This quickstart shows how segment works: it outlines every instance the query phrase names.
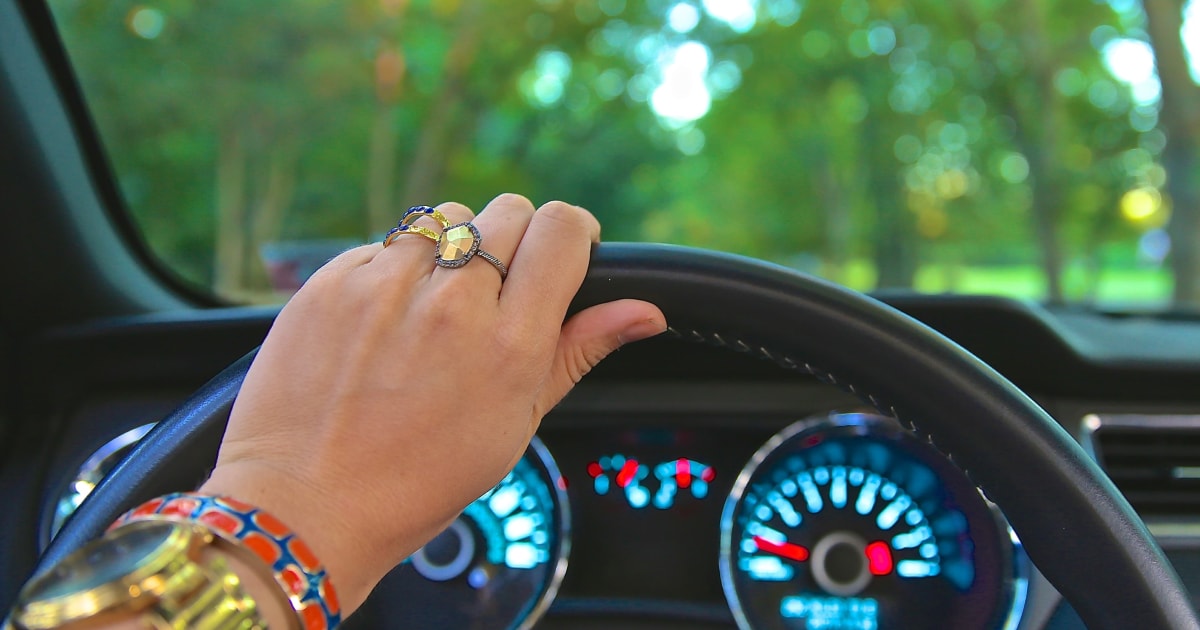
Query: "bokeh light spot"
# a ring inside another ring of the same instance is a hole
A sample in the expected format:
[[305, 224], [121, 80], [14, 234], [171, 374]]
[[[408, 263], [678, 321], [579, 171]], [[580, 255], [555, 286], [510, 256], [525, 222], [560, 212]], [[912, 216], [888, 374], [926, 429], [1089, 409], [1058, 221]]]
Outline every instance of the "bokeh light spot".
[[127, 17], [128, 28], [137, 36], [148, 40], [157, 38], [162, 32], [165, 26], [165, 18], [161, 11], [150, 7], [139, 6], [131, 10]]
[[700, 19], [700, 14], [698, 9], [690, 3], [681, 2], [676, 4], [668, 11], [667, 18], [667, 24], [674, 31], [680, 33], [687, 33], [694, 29], [698, 24]]
[[1018, 184], [1024, 182], [1029, 175], [1030, 169], [1027, 159], [1022, 154], [1013, 152], [1008, 154], [1001, 159], [999, 163], [999, 175], [1007, 182], [1013, 184]]
[[1127, 191], [1120, 199], [1120, 210], [1123, 217], [1132, 223], [1141, 224], [1152, 218], [1162, 208], [1162, 197], [1157, 189], [1149, 187], [1144, 187]]
[[710, 60], [709, 48], [700, 42], [690, 41], [679, 46], [668, 54], [668, 61], [662, 66], [662, 81], [653, 91], [650, 97], [651, 105], [656, 113], [671, 124], [680, 125], [700, 118], [706, 114], [711, 106], [711, 97], [705, 81]]
[[755, 25], [757, 17], [756, 12], [756, 2], [752, 0], [703, 0], [704, 9], [710, 16], [725, 23], [734, 31], [740, 33], [748, 32]]

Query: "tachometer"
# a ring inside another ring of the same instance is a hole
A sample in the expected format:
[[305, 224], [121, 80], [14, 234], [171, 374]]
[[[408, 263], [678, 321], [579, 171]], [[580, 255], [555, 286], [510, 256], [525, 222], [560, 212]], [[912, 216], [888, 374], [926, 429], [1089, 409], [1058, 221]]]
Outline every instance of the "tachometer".
[[498, 485], [467, 507], [457, 520], [384, 578], [385, 587], [375, 590], [396, 595], [381, 603], [382, 613], [401, 627], [414, 630], [426, 628], [528, 628], [534, 624], [551, 602], [565, 573], [569, 543], [569, 517], [565, 484], [553, 460], [541, 442], [535, 437], [523, 458]]
[[723, 510], [720, 568], [725, 593], [741, 629], [872, 630], [883, 628], [999, 628], [1014, 625], [1023, 606], [1026, 582], [1017, 568], [1018, 546], [1002, 519], [964, 475], [942, 455], [886, 418], [853, 413], [799, 422], [772, 438], [759, 450], [737, 480]]

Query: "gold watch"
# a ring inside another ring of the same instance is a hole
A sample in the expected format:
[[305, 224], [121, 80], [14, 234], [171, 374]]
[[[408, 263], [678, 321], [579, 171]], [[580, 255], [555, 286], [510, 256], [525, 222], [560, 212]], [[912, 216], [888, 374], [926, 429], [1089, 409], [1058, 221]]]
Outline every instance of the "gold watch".
[[267, 628], [253, 599], [243, 592], [240, 580], [220, 554], [203, 554], [204, 549], [220, 541], [204, 526], [164, 521], [141, 521], [122, 526], [71, 554], [56, 567], [30, 581], [23, 588], [4, 630], [43, 630], [81, 626], [104, 620], [137, 620], [157, 630], [188, 628], [202, 630], [259, 630]]

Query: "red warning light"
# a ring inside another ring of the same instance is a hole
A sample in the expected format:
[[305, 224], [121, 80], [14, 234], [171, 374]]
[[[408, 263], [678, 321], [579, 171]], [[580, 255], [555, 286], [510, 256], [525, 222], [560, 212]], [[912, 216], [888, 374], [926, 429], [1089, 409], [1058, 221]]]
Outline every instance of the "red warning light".
[[870, 572], [876, 576], [881, 576], [889, 574], [893, 569], [893, 560], [888, 545], [882, 541], [875, 541], [866, 546], [865, 551], [868, 561]]

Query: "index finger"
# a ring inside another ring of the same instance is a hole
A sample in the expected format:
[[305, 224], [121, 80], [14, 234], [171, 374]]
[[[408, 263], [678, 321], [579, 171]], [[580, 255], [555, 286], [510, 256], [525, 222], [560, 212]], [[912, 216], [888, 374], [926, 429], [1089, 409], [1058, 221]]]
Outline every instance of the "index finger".
[[600, 225], [593, 215], [585, 209], [555, 200], [544, 205], [535, 212], [515, 253], [500, 295], [500, 307], [511, 317], [510, 321], [526, 323], [535, 330], [551, 327], [556, 331], [560, 329], [570, 303], [582, 283], [587, 271], [592, 245], [600, 241]]

